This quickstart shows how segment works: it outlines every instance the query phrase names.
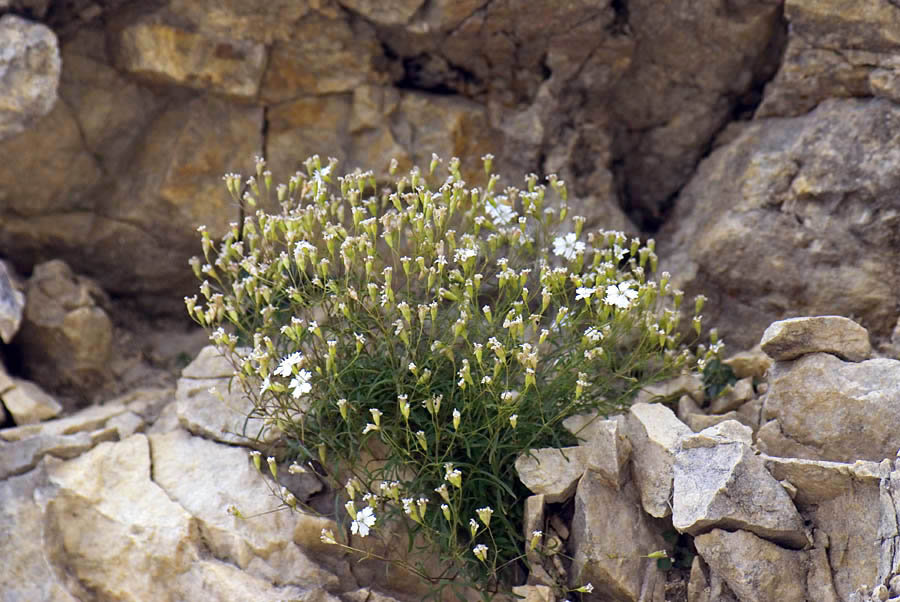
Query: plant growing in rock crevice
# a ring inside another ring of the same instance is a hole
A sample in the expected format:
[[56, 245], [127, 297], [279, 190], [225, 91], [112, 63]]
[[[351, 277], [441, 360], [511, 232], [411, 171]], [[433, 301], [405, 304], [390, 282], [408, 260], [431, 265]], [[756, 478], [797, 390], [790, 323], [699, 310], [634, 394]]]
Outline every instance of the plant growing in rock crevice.
[[[434, 157], [427, 176], [415, 168], [379, 191], [373, 173], [356, 171], [336, 178], [336, 160], [307, 159], [306, 170], [276, 188], [261, 158], [243, 196], [241, 177], [229, 173], [224, 180], [235, 201], [281, 207], [277, 213], [258, 212], [235, 225], [217, 246], [201, 228], [205, 261], [194, 260], [202, 298], [186, 298], [188, 311], [234, 363], [237, 377], [267, 428], [278, 430], [291, 449], [298, 469], [316, 469], [348, 490], [345, 523], [354, 537], [323, 532], [323, 541], [350, 547], [361, 545], [393, 523], [409, 526], [409, 545], [437, 550], [450, 569], [431, 573], [425, 563], [406, 561], [404, 565], [440, 590], [448, 584], [476, 584], [481, 591], [495, 591], [521, 574], [524, 547], [541, 543], [525, 540], [521, 531], [522, 499], [528, 494], [515, 475], [514, 460], [529, 449], [574, 444], [574, 439], [559, 425], [564, 418], [592, 409], [607, 414], [628, 406], [639, 388], [696, 365], [695, 358], [679, 341], [681, 292], [670, 287], [668, 273], [651, 280], [657, 261], [652, 240], [645, 244], [616, 232], [583, 232], [584, 218], [567, 218], [566, 185], [551, 175], [547, 181], [559, 200], [553, 204], [535, 175], [527, 176], [524, 189], [500, 188], [486, 156], [484, 187], [467, 187], [453, 158], [443, 179], [434, 176], [440, 161]], [[293, 508], [297, 502], [287, 495], [282, 500]], [[699, 306], [693, 320], [699, 333]]]

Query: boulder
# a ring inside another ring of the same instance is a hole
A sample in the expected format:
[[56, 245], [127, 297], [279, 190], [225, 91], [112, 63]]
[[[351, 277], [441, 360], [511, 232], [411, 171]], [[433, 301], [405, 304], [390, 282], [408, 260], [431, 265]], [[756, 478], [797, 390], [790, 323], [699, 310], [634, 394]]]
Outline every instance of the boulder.
[[0, 60], [0, 141], [20, 134], [52, 110], [57, 100], [57, 92], [61, 69], [61, 63], [57, 39], [52, 30], [41, 23], [32, 22], [12, 14], [0, 15], [0, 45], [4, 50]]
[[792, 548], [802, 548], [808, 544], [803, 520], [782, 485], [767, 471], [763, 461], [755, 453], [749, 444], [751, 430], [735, 422], [718, 424], [700, 433], [684, 438], [677, 455], [674, 470], [673, 525], [678, 531], [698, 535], [711, 529], [741, 529]]
[[560, 448], [535, 449], [516, 458], [515, 467], [520, 480], [533, 493], [544, 496], [545, 503], [561, 503], [570, 499], [580, 478], [584, 474], [586, 449], [580, 446]]
[[[702, 292], [710, 297], [704, 308], [705, 324], [715, 325], [723, 339], [737, 348], [752, 348], [773, 321], [800, 315], [855, 315], [875, 340], [888, 337], [897, 319], [894, 298], [900, 284], [895, 273], [883, 267], [900, 262], [900, 247], [895, 236], [900, 220], [892, 194], [900, 185], [900, 156], [893, 152], [900, 142], [900, 134], [883, 126], [900, 120], [898, 105], [881, 99], [830, 99], [804, 115], [781, 119], [759, 119], [734, 125], [722, 134], [721, 144], [704, 159], [677, 198], [673, 212], [659, 234], [660, 267], [673, 273], [673, 285], [685, 291], [685, 299]], [[847, 157], [861, 158], [848, 164]]]
[[818, 316], [794, 318], [775, 322], [769, 326], [763, 334], [760, 344], [762, 351], [777, 361], [786, 361], [795, 359], [803, 355], [814, 353], [831, 353], [847, 361], [859, 362], [868, 358], [871, 352], [868, 332], [861, 326], [850, 319], [839, 316]]
[[25, 303], [25, 295], [15, 285], [9, 274], [10, 267], [4, 262], [0, 260], [0, 339], [4, 343], [10, 343], [20, 327]]
[[645, 511], [652, 516], [661, 518], [671, 514], [670, 502], [673, 489], [673, 467], [679, 444], [684, 437], [692, 434], [690, 428], [678, 419], [671, 410], [660, 404], [637, 403], [632, 405], [626, 418], [626, 431], [632, 447], [632, 464], [635, 483], [640, 492], [642, 505]]
[[635, 602], [642, 600], [661, 602], [663, 598], [665, 575], [647, 555], [666, 548], [666, 544], [651, 518], [642, 511], [639, 493], [630, 481], [620, 490], [607, 484], [591, 471], [587, 471], [579, 482], [575, 497], [575, 507], [569, 544], [573, 557], [571, 573], [574, 588], [589, 582], [594, 586], [594, 594], [586, 599], [601, 599], [603, 595], [613, 600]]
[[856, 363], [846, 362], [831, 354], [817, 353], [804, 356], [792, 362], [777, 364], [771, 379], [763, 416], [769, 421], [760, 428], [757, 442], [761, 450], [771, 455], [848, 462], [859, 459], [876, 461], [894, 457], [900, 447], [900, 433], [893, 427], [900, 419], [900, 361], [882, 358]]
[[757, 379], [764, 379], [772, 365], [772, 359], [757, 346], [750, 350], [742, 351], [731, 355], [722, 362], [730, 367], [738, 379], [742, 379], [750, 377]]
[[721, 575], [741, 602], [807, 602], [806, 589], [807, 573], [805, 552], [784, 549], [773, 543], [746, 531], [731, 532], [715, 529], [708, 533], [695, 537], [694, 542], [698, 552], [711, 569]]
[[31, 379], [50, 390], [74, 395], [83, 400], [102, 384], [108, 376], [113, 326], [102, 305], [107, 303], [106, 296], [96, 283], [84, 277], [75, 275], [64, 261], [53, 260], [36, 266], [28, 284], [24, 319], [20, 335], [24, 368]]

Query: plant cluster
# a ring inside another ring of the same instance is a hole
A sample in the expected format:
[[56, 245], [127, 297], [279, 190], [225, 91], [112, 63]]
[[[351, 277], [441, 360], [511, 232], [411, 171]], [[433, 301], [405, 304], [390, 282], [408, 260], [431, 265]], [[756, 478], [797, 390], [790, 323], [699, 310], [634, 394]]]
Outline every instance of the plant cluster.
[[[440, 590], [448, 584], [475, 584], [481, 591], [493, 591], [522, 577], [525, 547], [541, 550], [541, 533], [521, 534], [523, 500], [528, 494], [517, 478], [513, 462], [531, 449], [575, 444], [560, 423], [569, 416], [593, 410], [602, 416], [626, 408], [640, 388], [696, 366], [697, 360], [681, 341], [681, 292], [672, 288], [668, 273], [651, 279], [657, 263], [653, 241], [642, 242], [611, 231], [584, 232], [584, 217], [569, 216], [565, 183], [550, 175], [547, 187], [529, 174], [523, 188], [501, 188], [487, 155], [484, 185], [469, 187], [453, 158], [440, 178], [436, 156], [426, 174], [415, 168], [380, 189], [372, 172], [355, 171], [336, 178], [336, 161], [311, 157], [289, 183], [275, 186], [262, 158], [248, 181], [231, 173], [224, 178], [232, 198], [249, 206], [277, 207], [276, 212], [255, 211], [217, 243], [201, 228], [204, 259], [192, 261], [202, 294], [186, 299], [188, 310], [235, 365], [236, 375], [266, 428], [277, 430], [289, 447], [294, 470], [315, 470], [347, 493], [339, 518], [347, 531], [322, 533], [323, 541], [354, 549], [399, 525], [408, 530], [410, 548], [421, 544], [440, 555], [442, 571], [434, 573], [424, 562], [404, 561], [404, 565]], [[694, 304], [693, 325], [699, 335], [702, 297]], [[298, 503], [286, 492], [281, 501], [294, 508]]]

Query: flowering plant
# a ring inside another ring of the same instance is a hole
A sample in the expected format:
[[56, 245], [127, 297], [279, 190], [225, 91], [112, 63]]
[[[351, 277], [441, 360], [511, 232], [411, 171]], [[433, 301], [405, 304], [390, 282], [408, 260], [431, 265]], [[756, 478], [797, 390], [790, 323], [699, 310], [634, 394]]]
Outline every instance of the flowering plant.
[[[346, 523], [355, 537], [364, 538], [399, 520], [451, 562], [452, 570], [433, 575], [423, 564], [409, 563], [408, 568], [440, 588], [449, 582], [477, 583], [484, 592], [521, 577], [525, 548], [539, 546], [533, 534], [522, 534], [522, 502], [529, 493], [516, 477], [515, 459], [530, 449], [576, 443], [559, 423], [573, 414], [594, 410], [606, 415], [627, 406], [640, 388], [695, 366], [695, 357], [680, 343], [681, 291], [673, 290], [665, 272], [658, 281], [649, 277], [658, 264], [653, 241], [628, 240], [621, 232], [584, 232], [584, 217], [568, 217], [566, 184], [550, 175], [548, 189], [530, 174], [523, 189], [499, 187], [499, 178], [491, 173], [491, 156], [485, 156], [485, 185], [468, 187], [454, 158], [441, 180], [434, 173], [441, 161], [434, 157], [427, 176], [416, 168], [380, 190], [372, 173], [357, 171], [336, 178], [336, 161], [314, 157], [288, 183], [275, 187], [262, 159], [257, 161], [256, 175], [243, 183], [238, 175], [225, 176], [226, 186], [237, 202], [279, 208], [276, 212], [259, 211], [231, 229], [218, 246], [202, 231], [204, 261], [194, 260], [202, 298], [186, 298], [188, 311], [235, 364], [236, 374], [266, 427], [281, 432], [297, 462], [347, 484]], [[348, 537], [325, 531], [323, 541], [349, 547]], [[701, 299], [695, 306], [694, 325], [699, 335]], [[380, 449], [378, 462], [362, 459]]]

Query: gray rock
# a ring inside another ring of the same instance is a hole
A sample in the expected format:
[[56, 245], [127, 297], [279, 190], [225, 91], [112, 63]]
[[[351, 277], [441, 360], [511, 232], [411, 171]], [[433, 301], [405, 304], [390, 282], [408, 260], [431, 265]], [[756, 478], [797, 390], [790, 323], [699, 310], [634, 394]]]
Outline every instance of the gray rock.
[[653, 517], [661, 518], [671, 514], [670, 502], [673, 484], [673, 466], [678, 445], [684, 437], [692, 434], [691, 430], [675, 416], [671, 410], [660, 404], [637, 403], [631, 406], [626, 419], [626, 430], [633, 449], [632, 456], [633, 476], [640, 493], [644, 510]]
[[615, 600], [662, 600], [665, 576], [657, 567], [655, 561], [644, 556], [667, 547], [652, 520], [642, 511], [638, 492], [630, 481], [620, 490], [610, 486], [589, 470], [579, 482], [575, 497], [575, 509], [569, 543], [573, 554], [572, 577], [578, 579], [577, 586], [590, 581], [595, 589], [594, 596], [607, 596]]
[[[900, 246], [895, 235], [900, 221], [892, 194], [900, 185], [900, 157], [892, 152], [900, 143], [900, 131], [887, 135], [883, 125], [900, 119], [899, 105], [883, 100], [830, 99], [797, 117], [782, 119], [761, 119], [735, 124], [722, 134], [720, 145], [703, 161], [677, 199], [672, 214], [658, 234], [660, 267], [673, 273], [673, 285], [684, 290], [686, 299], [701, 292], [711, 296], [704, 308], [704, 323], [717, 326], [721, 337], [736, 348], [750, 348], [758, 343], [763, 332], [773, 321], [800, 315], [855, 315], [875, 340], [888, 337], [897, 319], [895, 300], [900, 284], [896, 273], [883, 267], [900, 263]], [[860, 157], [850, 167], [845, 157]], [[813, 7], [822, 3], [810, 0], [806, 6]], [[854, 4], [848, 11], [862, 7]]]
[[713, 414], [723, 414], [738, 409], [746, 402], [754, 397], [752, 377], [748, 377], [740, 380], [735, 383], [726, 387], [722, 392], [711, 401], [709, 411]]
[[884, 458], [893, 458], [900, 447], [900, 431], [894, 427], [900, 420], [900, 361], [880, 358], [857, 363], [845, 362], [830, 354], [818, 353], [801, 357], [793, 362], [777, 365], [771, 379], [763, 416], [770, 421], [759, 430], [757, 442], [761, 450], [771, 455], [849, 462], [859, 459], [878, 461]]
[[719, 415], [693, 414], [689, 414], [684, 422], [696, 433], [704, 430], [708, 428], [727, 421], [736, 421], [752, 429], [754, 425], [748, 418], [734, 411], [732, 411]]
[[0, 442], [0, 480], [12, 476], [22, 474], [34, 468], [44, 456], [52, 456], [66, 459], [75, 457], [91, 449], [95, 443], [90, 433], [80, 432], [70, 435], [39, 435], [15, 442]]
[[56, 35], [45, 25], [28, 21], [18, 16], [8, 14], [0, 17], [0, 48], [4, 49], [0, 57], [0, 126], [0, 140], [20, 134], [28, 127], [51, 111], [57, 99], [57, 91], [61, 69], [61, 63]]
[[10, 343], [20, 327], [25, 303], [25, 295], [15, 287], [9, 276], [8, 268], [4, 261], [0, 261], [0, 339], [5, 343]]
[[106, 404], [90, 406], [70, 416], [35, 424], [0, 430], [0, 439], [11, 442], [23, 440], [41, 435], [50, 436], [68, 435], [83, 432], [91, 432], [102, 428], [113, 418], [127, 411], [122, 403], [111, 402]]
[[721, 575], [741, 602], [806, 602], [806, 584], [807, 578], [806, 553], [782, 548], [773, 543], [746, 531], [727, 532], [718, 528], [708, 533], [695, 537], [694, 542], [699, 553], [712, 570]]
[[628, 465], [632, 449], [631, 444], [625, 434], [625, 417], [620, 415], [612, 419], [602, 420], [595, 414], [573, 416], [563, 421], [563, 426], [581, 440], [585, 451], [585, 465], [587, 469], [594, 471], [611, 485], [618, 489], [629, 476]]
[[[719, 424], [706, 431], [685, 438], [677, 455], [674, 471], [673, 524], [678, 531], [697, 535], [713, 528], [742, 529], [793, 548], [803, 548], [808, 542], [803, 520], [783, 487], [766, 469], [762, 459], [757, 456], [747, 442], [751, 430], [735, 422]], [[729, 430], [737, 430], [736, 437]]]
[[850, 319], [839, 316], [818, 316], [794, 318], [775, 322], [768, 327], [764, 333], [760, 345], [763, 351], [777, 361], [786, 361], [795, 359], [803, 355], [814, 353], [831, 353], [845, 360], [858, 362], [868, 358], [871, 352], [868, 332], [861, 326]]
[[703, 381], [697, 375], [683, 374], [676, 378], [642, 388], [635, 398], [634, 403], [648, 403], [673, 399], [686, 394], [699, 404], [703, 404], [705, 397]]
[[192, 433], [226, 443], [249, 446], [257, 445], [257, 441], [273, 442], [280, 435], [274, 429], [268, 428], [260, 418], [248, 418], [253, 410], [252, 401], [243, 392], [239, 383], [230, 378], [234, 370], [213, 346], [207, 346], [182, 372], [193, 376], [180, 378], [177, 383], [175, 398], [175, 410], [181, 425]]
[[537, 449], [521, 455], [516, 459], [515, 466], [518, 475], [523, 484], [535, 494], [543, 495], [546, 503], [560, 503], [570, 499], [580, 478], [584, 474], [586, 449], [581, 446], [558, 448]]

